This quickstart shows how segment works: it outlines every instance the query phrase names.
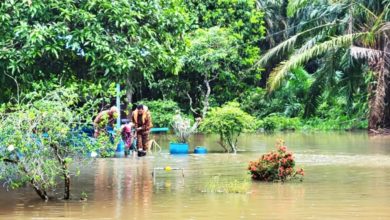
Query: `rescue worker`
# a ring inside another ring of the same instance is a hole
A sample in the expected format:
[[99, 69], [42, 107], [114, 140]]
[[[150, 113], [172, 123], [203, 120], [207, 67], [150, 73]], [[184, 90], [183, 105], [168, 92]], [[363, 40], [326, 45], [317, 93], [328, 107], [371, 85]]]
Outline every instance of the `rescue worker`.
[[137, 140], [138, 156], [141, 156], [139, 157], [145, 156], [148, 149], [148, 145], [150, 129], [152, 128], [152, 121], [150, 112], [145, 105], [138, 105], [136, 109], [132, 112], [132, 116], [131, 119], [134, 125], [136, 132]]
[[116, 119], [118, 116], [118, 109], [114, 106], [112, 106], [109, 110], [105, 110], [100, 112], [96, 117], [93, 123], [94, 127], [94, 137], [97, 138], [103, 130], [103, 132], [105, 132], [107, 127], [110, 126], [112, 127], [110, 128], [114, 128], [114, 124]]

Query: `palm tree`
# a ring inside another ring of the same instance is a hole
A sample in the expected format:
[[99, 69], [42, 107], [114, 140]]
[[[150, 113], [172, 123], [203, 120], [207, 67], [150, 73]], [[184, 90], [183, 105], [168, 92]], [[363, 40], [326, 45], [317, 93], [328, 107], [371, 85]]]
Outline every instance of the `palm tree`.
[[[324, 86], [334, 84], [331, 77], [335, 72], [335, 68], [346, 64], [348, 69], [355, 63], [360, 63], [364, 60], [365, 65], [358, 65], [360, 72], [364, 72], [364, 66], [368, 66], [375, 76], [375, 83], [369, 87], [369, 130], [373, 131], [390, 126], [390, 90], [388, 86], [390, 79], [390, 5], [390, 0], [371, 1], [363, 0], [343, 0], [333, 1], [317, 0], [313, 1], [297, 0], [290, 0], [288, 7], [288, 15], [299, 22], [295, 27], [295, 34], [268, 51], [256, 64], [264, 66], [271, 59], [278, 56], [288, 56], [286, 60], [279, 63], [271, 72], [267, 85], [269, 91], [275, 90], [286, 77], [291, 70], [316, 59], [320, 66], [315, 74], [316, 78], [308, 95], [309, 100], [322, 92]], [[304, 113], [310, 112], [310, 105], [308, 105]], [[315, 102], [311, 102], [311, 109], [315, 108]], [[353, 73], [357, 70], [353, 67], [349, 73]]]

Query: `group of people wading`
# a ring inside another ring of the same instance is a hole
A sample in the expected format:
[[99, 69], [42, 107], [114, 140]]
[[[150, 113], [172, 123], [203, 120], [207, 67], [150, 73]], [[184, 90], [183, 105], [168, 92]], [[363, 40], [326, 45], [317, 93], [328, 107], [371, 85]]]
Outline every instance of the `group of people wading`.
[[[128, 154], [129, 150], [132, 149], [134, 139], [136, 136], [136, 141], [137, 151], [139, 157], [145, 156], [148, 150], [149, 138], [150, 129], [152, 128], [152, 120], [150, 112], [146, 105], [138, 105], [132, 113], [130, 122], [122, 126], [121, 127], [121, 132], [122, 140], [124, 141], [126, 150], [125, 149], [125, 154]], [[105, 110], [99, 113], [96, 117], [94, 121], [94, 137], [97, 138], [102, 132], [106, 132], [108, 127], [113, 128], [115, 121], [118, 116], [118, 109], [114, 106], [109, 109], [110, 110]]]

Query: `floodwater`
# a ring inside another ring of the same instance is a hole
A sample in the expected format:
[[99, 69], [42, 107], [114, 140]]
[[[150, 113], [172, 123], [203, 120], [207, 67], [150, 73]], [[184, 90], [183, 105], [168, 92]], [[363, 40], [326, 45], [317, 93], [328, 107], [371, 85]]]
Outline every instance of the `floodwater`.
[[[369, 137], [365, 132], [357, 133], [282, 133], [271, 135], [243, 135], [239, 142], [241, 150], [237, 155], [221, 153], [217, 144], [218, 136], [195, 136], [191, 141], [191, 146], [207, 146], [212, 153], [201, 155], [190, 154], [185, 156], [173, 156], [168, 153], [168, 136], [156, 136], [156, 140], [163, 148], [161, 153], [157, 153], [141, 158], [134, 157], [105, 159], [97, 159], [82, 169], [82, 176], [73, 179], [72, 192], [73, 201], [56, 200], [47, 202], [41, 201], [29, 187], [9, 192], [4, 188], [0, 188], [0, 219], [214, 219], [390, 219], [390, 137]], [[251, 181], [246, 169], [249, 161], [257, 159], [260, 155], [273, 149], [276, 138], [283, 138], [289, 149], [295, 153], [296, 166], [305, 168], [305, 178], [303, 182], [278, 183], [264, 183]], [[210, 186], [217, 181], [221, 186], [233, 181], [246, 181], [247, 189], [239, 193], [210, 192]], [[153, 179], [152, 173], [154, 168], [163, 168], [168, 166], [184, 170], [184, 178], [180, 170], [169, 171], [157, 170]], [[79, 201], [82, 191], [89, 196], [86, 201]], [[61, 195], [62, 189], [57, 195]]]

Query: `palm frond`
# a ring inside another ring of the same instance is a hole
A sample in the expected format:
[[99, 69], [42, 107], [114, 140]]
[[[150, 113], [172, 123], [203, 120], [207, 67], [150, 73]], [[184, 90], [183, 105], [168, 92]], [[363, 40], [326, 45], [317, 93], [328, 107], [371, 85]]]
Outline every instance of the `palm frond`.
[[350, 54], [353, 58], [357, 59], [361, 59], [374, 60], [380, 58], [384, 53], [383, 51], [369, 48], [358, 47], [356, 46], [352, 46], [350, 49]]
[[293, 55], [295, 55], [300, 54], [316, 45], [322, 38], [324, 36], [320, 35], [316, 35], [316, 36], [310, 39], [297, 50], [295, 51]]
[[282, 42], [276, 46], [266, 52], [259, 61], [255, 63], [255, 66], [263, 66], [273, 57], [277, 55], [291, 50], [295, 44], [296, 41], [299, 35], [301, 35], [301, 33], [295, 35], [288, 39]]
[[385, 22], [381, 28], [380, 27], [379, 31], [384, 32], [385, 31], [389, 31], [390, 29], [390, 22]]
[[287, 13], [288, 17], [292, 17], [298, 10], [304, 7], [309, 3], [311, 3], [311, 1], [305, 0], [289, 0], [287, 8]]
[[363, 34], [361, 33], [356, 33], [352, 34], [348, 34], [336, 37], [330, 40], [321, 43], [316, 45], [308, 50], [305, 51], [300, 54], [295, 55], [291, 57], [288, 61], [283, 62], [272, 71], [269, 78], [267, 83], [268, 91], [272, 91], [279, 87], [280, 84], [290, 70], [304, 64], [309, 60], [322, 54], [330, 50], [348, 47], [352, 44], [354, 38]]
[[384, 9], [385, 19], [390, 20], [390, 0], [385, 0], [383, 1], [384, 7], [383, 7]]
[[356, 10], [355, 8], [355, 12], [359, 13], [362, 16], [368, 18], [372, 18], [370, 19], [376, 20], [378, 17], [374, 12], [369, 9], [364, 5], [362, 3], [356, 2], [355, 1], [355, 5], [359, 6], [357, 8]]
[[270, 59], [278, 55], [280, 55], [287, 52], [292, 50], [299, 36], [315, 31], [319, 31], [317, 30], [320, 29], [338, 24], [336, 20], [335, 22], [322, 25], [303, 31], [278, 44], [277, 46], [269, 50], [262, 56], [260, 60], [255, 63], [254, 66], [264, 66], [268, 61], [269, 63]]

